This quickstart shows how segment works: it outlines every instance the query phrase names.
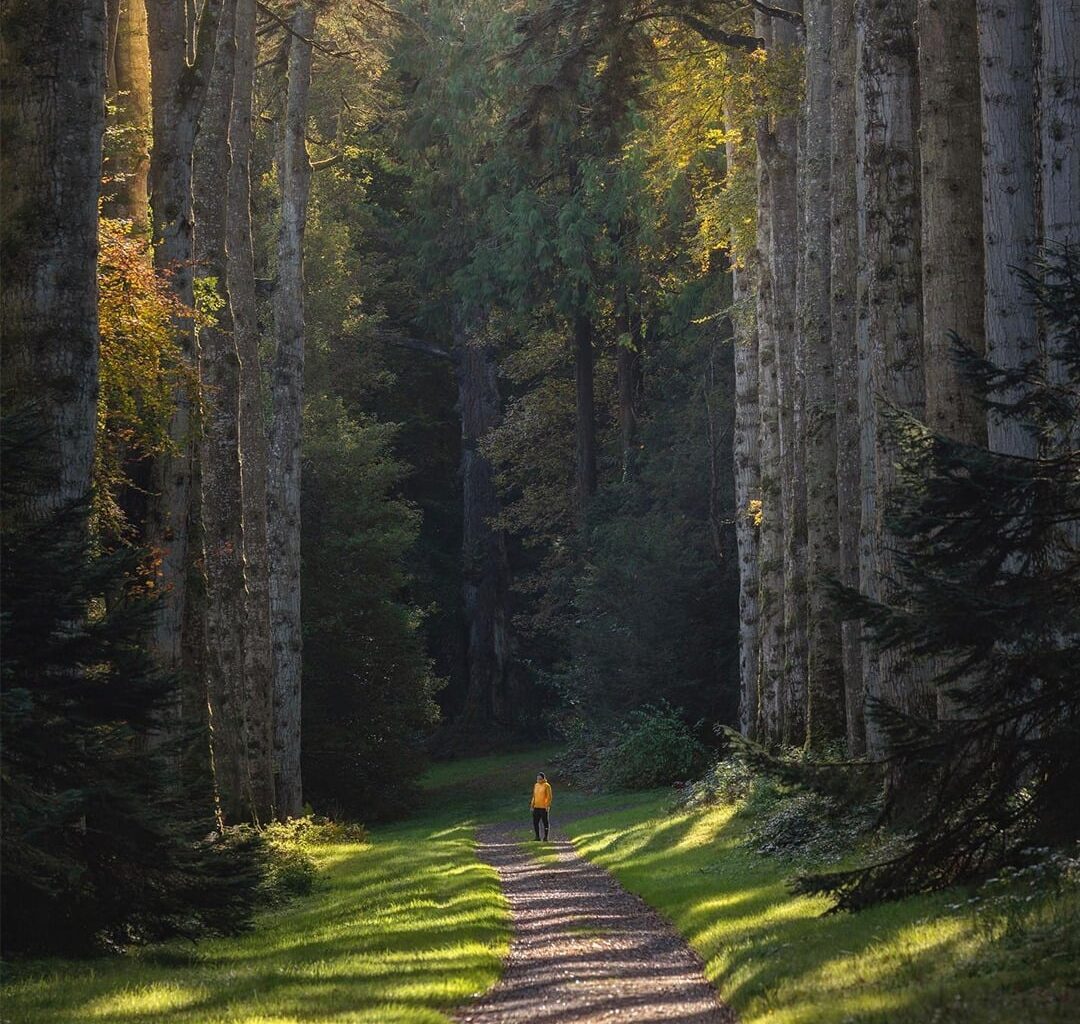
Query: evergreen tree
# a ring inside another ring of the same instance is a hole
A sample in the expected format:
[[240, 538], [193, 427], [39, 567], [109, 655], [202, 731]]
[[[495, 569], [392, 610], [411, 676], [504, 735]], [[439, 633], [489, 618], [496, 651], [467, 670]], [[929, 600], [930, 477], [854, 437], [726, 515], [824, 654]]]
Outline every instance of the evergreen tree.
[[157, 673], [144, 644], [157, 604], [149, 596], [134, 548], [103, 556], [91, 549], [87, 501], [65, 505], [44, 517], [26, 516], [27, 496], [40, 492], [40, 449], [29, 422], [13, 413], [3, 423], [2, 555], [0, 637], [3, 646], [2, 785], [4, 953], [77, 952], [175, 934], [239, 930], [250, 921], [261, 870], [261, 843], [254, 837], [225, 838], [214, 832], [208, 799], [202, 818], [187, 812], [178, 781], [167, 776], [165, 750], [146, 743], [176, 682]]
[[885, 763], [924, 784], [926, 797], [910, 843], [895, 857], [854, 870], [810, 876], [799, 881], [804, 890], [837, 894], [844, 909], [985, 875], [1022, 857], [1028, 848], [1071, 843], [1080, 838], [1080, 693], [1075, 669], [1080, 662], [1080, 552], [1074, 543], [1080, 514], [1080, 454], [1074, 440], [1080, 413], [1080, 253], [1062, 248], [1049, 253], [1034, 275], [1026, 275], [1027, 288], [1047, 335], [1045, 362], [1002, 369], [961, 348], [958, 357], [990, 410], [1033, 434], [1037, 456], [1009, 455], [954, 440], [894, 411], [890, 426], [903, 454], [888, 525], [903, 547], [898, 557], [895, 599], [888, 604], [854, 600], [877, 648], [933, 667], [943, 712], [935, 719], [912, 714], [884, 701], [870, 707], [885, 737]]

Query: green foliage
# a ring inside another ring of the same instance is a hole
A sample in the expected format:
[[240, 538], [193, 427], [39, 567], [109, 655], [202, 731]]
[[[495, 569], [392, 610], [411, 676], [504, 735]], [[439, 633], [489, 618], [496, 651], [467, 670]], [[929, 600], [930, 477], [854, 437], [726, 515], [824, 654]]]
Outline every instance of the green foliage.
[[727, 757], [714, 763], [703, 775], [687, 784], [678, 796], [677, 806], [694, 809], [722, 803], [733, 804], [742, 802], [748, 798], [761, 777], [754, 774], [740, 758]]
[[147, 744], [176, 685], [156, 671], [143, 645], [155, 610], [140, 579], [137, 550], [124, 548], [110, 556], [91, 550], [87, 504], [77, 503], [45, 516], [25, 514], [24, 498], [35, 491], [37, 453], [34, 437], [14, 412], [3, 423], [3, 481], [0, 643], [3, 647], [2, 750], [3, 936], [5, 954], [56, 951], [82, 953], [170, 935], [242, 930], [251, 919], [261, 875], [259, 842], [226, 840], [213, 831], [209, 801], [202, 816], [191, 810], [165, 756], [170, 751]]
[[633, 710], [618, 726], [615, 739], [601, 756], [600, 766], [602, 775], [608, 785], [614, 788], [635, 789], [649, 789], [690, 777], [704, 762], [705, 749], [684, 722], [679, 712], [664, 701]]
[[633, 710], [618, 719], [604, 721], [572, 714], [562, 718], [559, 725], [569, 740], [568, 748], [557, 759], [556, 766], [560, 774], [576, 785], [593, 789], [620, 790], [643, 790], [688, 779], [700, 771], [705, 762], [706, 749], [685, 722], [680, 711], [662, 700]]
[[391, 454], [395, 428], [370, 419], [350, 416], [342, 400], [315, 396], [308, 403], [305, 419], [303, 526], [304, 649], [303, 766], [306, 793], [313, 806], [331, 814], [375, 820], [401, 816], [412, 807], [424, 761], [418, 752], [438, 716], [433, 697], [439, 685], [424, 650], [420, 614], [403, 599], [406, 586], [405, 557], [417, 534], [416, 511], [394, 494], [406, 470]]

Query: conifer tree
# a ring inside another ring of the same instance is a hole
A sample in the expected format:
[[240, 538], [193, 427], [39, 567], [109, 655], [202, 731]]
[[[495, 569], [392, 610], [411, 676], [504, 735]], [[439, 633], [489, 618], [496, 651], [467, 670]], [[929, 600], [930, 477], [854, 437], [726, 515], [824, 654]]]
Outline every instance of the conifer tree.
[[950, 713], [933, 720], [881, 700], [870, 706], [883, 735], [886, 762], [927, 780], [926, 801], [910, 844], [896, 857], [858, 869], [803, 878], [804, 890], [835, 893], [845, 909], [982, 876], [1023, 857], [1027, 848], [1072, 843], [1080, 837], [1080, 693], [1075, 672], [1080, 660], [1080, 552], [1070, 543], [1068, 526], [1080, 520], [1080, 453], [1070, 447], [1066, 427], [1080, 419], [1080, 253], [1058, 248], [1025, 281], [1057, 362], [1045, 371], [1035, 364], [1001, 369], [964, 348], [958, 358], [987, 406], [1000, 418], [1031, 426], [1040, 454], [1028, 456], [995, 452], [936, 433], [911, 416], [894, 410], [889, 424], [903, 457], [889, 516], [890, 529], [904, 544], [897, 563], [897, 589], [888, 604], [858, 599], [858, 609], [877, 648], [933, 667], [935, 687]]

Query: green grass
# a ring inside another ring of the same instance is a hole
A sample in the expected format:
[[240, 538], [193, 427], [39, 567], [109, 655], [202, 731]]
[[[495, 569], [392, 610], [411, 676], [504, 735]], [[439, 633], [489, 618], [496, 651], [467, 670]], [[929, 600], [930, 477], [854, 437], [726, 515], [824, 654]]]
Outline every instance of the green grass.
[[978, 914], [967, 908], [949, 909], [965, 897], [952, 894], [912, 899], [852, 914], [822, 916], [828, 905], [823, 899], [792, 896], [785, 885], [792, 864], [754, 854], [742, 846], [743, 824], [732, 806], [665, 815], [666, 794], [650, 794], [629, 809], [571, 823], [568, 829], [581, 853], [607, 867], [628, 887], [667, 916], [705, 959], [707, 975], [746, 1024], [1070, 1024], [1080, 1019], [1080, 899], [1042, 898], [1017, 915]]
[[20, 965], [4, 993], [2, 1020], [11, 1024], [242, 1024], [361, 1024], [431, 1024], [448, 1020], [444, 1013], [496, 982], [508, 944], [508, 914], [493, 871], [475, 860], [472, 828], [426, 822], [378, 831], [371, 843], [314, 847], [313, 852], [321, 872], [320, 890], [303, 902], [263, 916], [250, 935], [191, 944], [170, 943], [121, 957], [77, 963], [55, 961]]
[[[508, 914], [493, 872], [475, 859], [474, 825], [519, 820], [518, 838], [534, 858], [548, 863], [555, 851], [532, 842], [528, 807], [532, 781], [558, 751], [547, 749], [436, 765], [424, 779], [425, 805], [417, 821], [375, 831], [371, 843], [314, 847], [322, 881], [314, 896], [264, 916], [250, 935], [191, 944], [172, 943], [109, 959], [24, 963], [10, 969], [0, 1019], [5, 1024], [424, 1024], [447, 1021], [447, 1013], [495, 983], [509, 942]], [[612, 870], [624, 885], [667, 915], [704, 958], [708, 976], [746, 1024], [1071, 1024], [1080, 1019], [1080, 903], [1076, 896], [1039, 900], [1007, 915], [974, 913], [957, 894], [909, 900], [850, 915], [822, 916], [825, 901], [792, 896], [785, 885], [792, 864], [751, 853], [741, 844], [746, 824], [732, 806], [667, 814], [667, 793], [593, 795], [570, 790], [554, 778], [553, 822], [570, 834], [583, 854]]]

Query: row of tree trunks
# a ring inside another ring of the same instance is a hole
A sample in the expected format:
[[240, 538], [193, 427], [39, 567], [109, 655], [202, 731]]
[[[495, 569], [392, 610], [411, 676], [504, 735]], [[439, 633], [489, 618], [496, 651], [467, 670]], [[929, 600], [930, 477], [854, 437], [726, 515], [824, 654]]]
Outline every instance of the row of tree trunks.
[[303, 242], [312, 173], [305, 140], [312, 62], [312, 39], [316, 19], [313, 7], [301, 2], [291, 18], [288, 45], [288, 82], [281, 131], [278, 167], [282, 214], [277, 253], [277, 285], [274, 295], [274, 314], [277, 349], [273, 373], [273, 416], [269, 444], [268, 502], [269, 586], [273, 666], [274, 768], [278, 814], [292, 817], [302, 812], [300, 751], [302, 640], [300, 610], [300, 497], [305, 315], [304, 310]]
[[[1072, 141], [1080, 120], [1080, 2], [968, 0], [954, 5], [927, 0], [809, 0], [801, 6], [806, 86], [800, 122], [774, 112], [762, 117], [758, 129], [757, 388], [737, 350], [737, 499], [740, 510], [750, 500], [752, 475], [740, 468], [751, 450], [759, 473], [761, 512], [758, 535], [740, 534], [742, 731], [770, 744], [804, 742], [815, 748], [845, 736], [850, 754], [883, 755], [883, 736], [865, 710], [876, 701], [929, 716], [942, 712], [928, 683], [933, 667], [871, 652], [855, 622], [838, 623], [827, 585], [833, 578], [873, 599], [890, 599], [898, 552], [886, 526], [889, 496], [896, 483], [897, 446], [888, 424], [896, 411], [917, 416], [948, 436], [1020, 455], [1036, 454], [1035, 433], [983, 413], [953, 356], [953, 333], [1006, 368], [1039, 363], [1039, 332], [1022, 284], [1042, 245], [1076, 241], [1080, 168]], [[790, 20], [758, 10], [754, 28], [770, 55], [798, 42]], [[742, 425], [752, 416], [758, 429], [752, 442]]]
[[97, 250], [106, 67], [106, 14], [102, 0], [80, 0], [42, 6], [30, 0], [9, 0], [0, 13], [2, 44], [0, 51], [0, 204], [3, 210], [0, 244], [4, 270], [0, 281], [0, 334], [3, 340], [4, 400], [6, 411], [28, 405], [42, 437], [41, 478], [33, 496], [26, 497], [26, 511], [41, 516], [88, 496], [91, 480], [98, 380]]

